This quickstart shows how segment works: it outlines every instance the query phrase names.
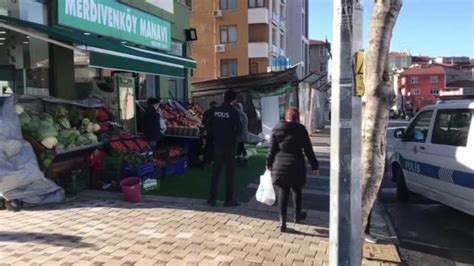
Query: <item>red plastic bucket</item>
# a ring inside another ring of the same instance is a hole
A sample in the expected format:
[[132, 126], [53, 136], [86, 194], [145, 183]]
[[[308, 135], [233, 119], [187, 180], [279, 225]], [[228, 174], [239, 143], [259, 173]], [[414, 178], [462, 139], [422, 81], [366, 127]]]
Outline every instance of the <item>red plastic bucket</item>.
[[141, 194], [141, 182], [140, 178], [136, 177], [130, 177], [126, 178], [120, 182], [120, 186], [121, 186], [125, 201], [134, 203], [137, 202], [141, 202], [142, 195]]

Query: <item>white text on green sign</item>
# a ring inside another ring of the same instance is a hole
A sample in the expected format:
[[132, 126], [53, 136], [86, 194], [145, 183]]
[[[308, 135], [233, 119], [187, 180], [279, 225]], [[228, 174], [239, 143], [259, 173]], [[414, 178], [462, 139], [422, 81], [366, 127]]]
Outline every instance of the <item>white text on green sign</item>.
[[159, 18], [138, 10], [129, 7], [112, 0], [58, 0], [58, 24], [98, 34], [132, 42], [164, 50], [170, 50], [171, 46], [171, 27], [170, 23]]

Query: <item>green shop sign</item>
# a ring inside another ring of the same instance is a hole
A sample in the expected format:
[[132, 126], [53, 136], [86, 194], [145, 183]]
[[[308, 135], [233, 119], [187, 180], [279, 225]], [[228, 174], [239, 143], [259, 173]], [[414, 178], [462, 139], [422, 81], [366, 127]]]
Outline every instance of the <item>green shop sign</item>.
[[113, 0], [58, 0], [58, 24], [81, 30], [132, 42], [159, 49], [167, 50], [171, 50], [171, 27], [170, 23], [159, 18], [119, 3]]

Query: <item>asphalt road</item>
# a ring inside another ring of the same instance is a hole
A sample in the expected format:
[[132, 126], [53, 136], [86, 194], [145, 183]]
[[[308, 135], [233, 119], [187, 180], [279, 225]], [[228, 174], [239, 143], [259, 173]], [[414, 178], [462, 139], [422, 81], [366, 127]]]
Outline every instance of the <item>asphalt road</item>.
[[[400, 252], [403, 259], [408, 265], [474, 265], [474, 217], [468, 215], [451, 208], [417, 195], [413, 197], [406, 203], [401, 203], [396, 200], [396, 190], [388, 175], [382, 187], [380, 196], [395, 230], [400, 242]], [[393, 134], [393, 130], [404, 123], [400, 122], [395, 122], [391, 121], [388, 132], [387, 131], [388, 148], [392, 150], [392, 145], [394, 141]]]

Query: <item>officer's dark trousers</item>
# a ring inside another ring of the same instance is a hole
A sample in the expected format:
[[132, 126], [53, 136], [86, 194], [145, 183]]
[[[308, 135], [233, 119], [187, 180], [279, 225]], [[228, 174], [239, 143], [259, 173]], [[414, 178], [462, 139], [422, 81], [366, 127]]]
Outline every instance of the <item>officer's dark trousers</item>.
[[230, 202], [234, 200], [234, 193], [235, 171], [235, 149], [230, 149], [226, 151], [222, 151], [216, 149], [213, 154], [214, 164], [213, 172], [212, 176], [210, 194], [210, 200], [216, 200], [217, 198], [219, 181], [223, 168], [225, 168], [226, 178], [226, 192], [225, 201]]

